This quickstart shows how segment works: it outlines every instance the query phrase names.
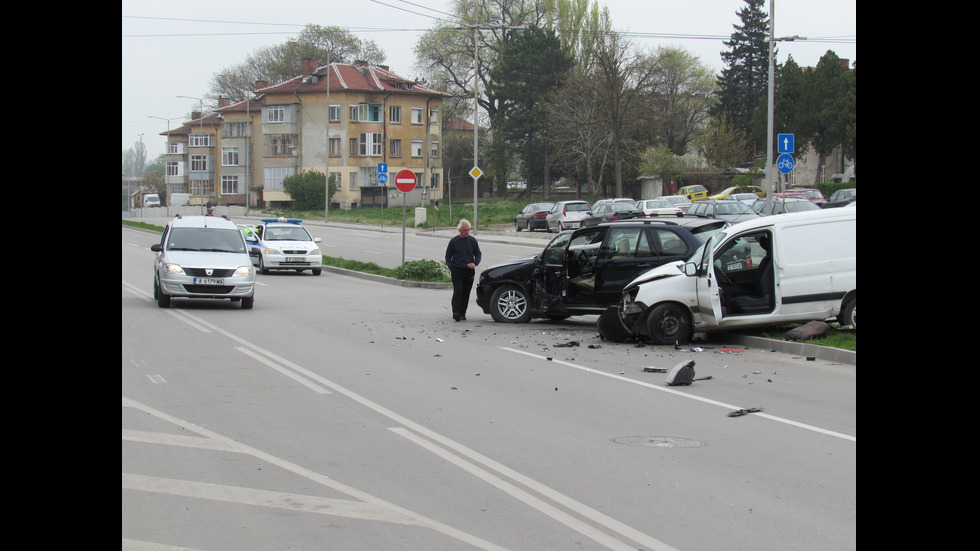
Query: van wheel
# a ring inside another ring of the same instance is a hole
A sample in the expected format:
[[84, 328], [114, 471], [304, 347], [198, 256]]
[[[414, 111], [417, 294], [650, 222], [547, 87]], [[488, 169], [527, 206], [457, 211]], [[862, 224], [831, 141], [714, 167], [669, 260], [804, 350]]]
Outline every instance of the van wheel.
[[678, 343], [686, 343], [692, 335], [692, 322], [689, 315], [684, 308], [676, 304], [661, 304], [652, 309], [647, 319], [647, 334], [650, 341], [655, 344], [666, 345]]
[[850, 326], [856, 329], [856, 297], [847, 301], [847, 303], [843, 306], [838, 318], [838, 323], [842, 326]]
[[523, 290], [516, 286], [512, 285], [504, 285], [495, 290], [491, 296], [490, 305], [490, 312], [492, 317], [496, 322], [513, 323], [521, 323], [529, 321], [531, 316], [529, 308], [529, 297]]

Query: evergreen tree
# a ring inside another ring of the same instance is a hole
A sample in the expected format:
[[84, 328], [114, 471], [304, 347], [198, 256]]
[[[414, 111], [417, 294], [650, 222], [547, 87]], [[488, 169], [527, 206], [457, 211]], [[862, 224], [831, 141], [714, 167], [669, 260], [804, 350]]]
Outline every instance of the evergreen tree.
[[[763, 10], [764, 0], [745, 0], [746, 5], [737, 13], [743, 24], [736, 25], [730, 41], [723, 42], [730, 50], [722, 52], [721, 56], [728, 68], [721, 70], [721, 75], [718, 79], [719, 93], [719, 103], [714, 115], [726, 115], [735, 129], [753, 136], [752, 129], [753, 114], [761, 106], [766, 104], [768, 88], [769, 38], [769, 22], [767, 13]], [[764, 149], [765, 139], [760, 143], [756, 143], [756, 150]]]

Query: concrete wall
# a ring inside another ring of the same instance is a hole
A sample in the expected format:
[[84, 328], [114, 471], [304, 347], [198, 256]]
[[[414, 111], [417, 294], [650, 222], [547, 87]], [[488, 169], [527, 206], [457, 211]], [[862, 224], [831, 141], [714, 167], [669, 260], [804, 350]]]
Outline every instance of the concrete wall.
[[[159, 217], [171, 218], [179, 214], [182, 216], [198, 216], [207, 214], [204, 206], [194, 205], [185, 205], [176, 207], [158, 207], [136, 208], [128, 211], [129, 216], [126, 216], [127, 211], [123, 211], [123, 217], [135, 219], [142, 218], [161, 218]], [[213, 210], [214, 216], [246, 216], [246, 208], [242, 206], [215, 206]], [[253, 213], [259, 212], [253, 209]]]

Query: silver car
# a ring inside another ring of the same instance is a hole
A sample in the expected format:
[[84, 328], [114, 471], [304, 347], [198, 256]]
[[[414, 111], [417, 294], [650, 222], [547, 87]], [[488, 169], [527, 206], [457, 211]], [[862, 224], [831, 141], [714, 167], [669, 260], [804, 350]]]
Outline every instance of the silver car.
[[236, 224], [224, 217], [178, 215], [165, 227], [160, 243], [150, 246], [156, 254], [154, 265], [154, 297], [160, 307], [169, 307], [172, 297], [185, 298], [228, 299], [241, 302], [242, 308], [249, 309], [253, 308], [255, 273], [250, 261], [243, 236]]
[[547, 223], [547, 230], [550, 232], [555, 231], [559, 232], [569, 229], [573, 229], [581, 227], [581, 223], [583, 218], [589, 215], [591, 207], [588, 202], [579, 200], [556, 202], [546, 217]]

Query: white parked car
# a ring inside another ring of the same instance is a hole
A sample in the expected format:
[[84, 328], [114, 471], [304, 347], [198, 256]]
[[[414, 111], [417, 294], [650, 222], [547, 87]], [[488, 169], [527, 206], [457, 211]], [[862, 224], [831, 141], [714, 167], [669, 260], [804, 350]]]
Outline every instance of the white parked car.
[[638, 207], [648, 216], [683, 216], [684, 210], [667, 200], [662, 198], [655, 198], [657, 199], [640, 200], [636, 202]]
[[659, 198], [665, 200], [674, 205], [680, 208], [686, 212], [688, 208], [692, 203], [687, 197], [680, 195], [668, 195], [666, 196], [662, 196]]
[[267, 274], [271, 270], [295, 270], [299, 272], [308, 269], [315, 275], [320, 275], [322, 268], [322, 253], [318, 244], [323, 240], [318, 237], [314, 239], [301, 224], [302, 219], [266, 218], [261, 220], [262, 224], [256, 226], [240, 225], [241, 231], [245, 238], [253, 264], [257, 266], [261, 274]]
[[547, 216], [547, 228], [549, 232], [555, 231], [559, 232], [569, 229], [575, 229], [581, 227], [582, 219], [591, 213], [591, 207], [588, 202], [579, 200], [572, 201], [564, 201], [556, 203]]

